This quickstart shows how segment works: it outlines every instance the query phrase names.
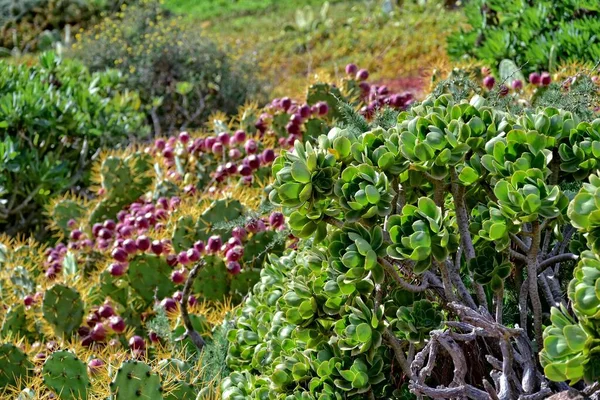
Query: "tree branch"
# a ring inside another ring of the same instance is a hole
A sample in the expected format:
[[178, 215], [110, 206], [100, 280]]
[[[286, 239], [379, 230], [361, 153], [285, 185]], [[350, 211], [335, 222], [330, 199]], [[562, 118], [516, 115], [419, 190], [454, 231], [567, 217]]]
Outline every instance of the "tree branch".
[[202, 350], [205, 345], [205, 341], [198, 332], [196, 332], [190, 319], [187, 307], [192, 285], [200, 270], [205, 266], [205, 260], [200, 260], [192, 270], [189, 275], [184, 286], [182, 298], [180, 302], [181, 308], [181, 314], [186, 330], [184, 336], [189, 338], [199, 350]]
[[402, 349], [400, 341], [396, 338], [392, 332], [386, 327], [383, 334], [384, 340], [391, 346], [394, 353], [396, 359], [399, 364], [405, 375], [412, 379], [413, 375]]
[[572, 260], [575, 261], [579, 259], [579, 256], [576, 255], [572, 253], [565, 253], [553, 256], [552, 256], [543, 261], [539, 264], [538, 271], [542, 271], [545, 268], [561, 262]]

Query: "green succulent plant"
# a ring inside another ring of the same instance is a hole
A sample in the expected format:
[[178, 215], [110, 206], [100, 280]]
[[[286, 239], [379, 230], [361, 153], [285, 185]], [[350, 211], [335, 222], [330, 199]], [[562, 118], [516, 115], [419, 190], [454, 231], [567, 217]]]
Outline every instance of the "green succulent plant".
[[489, 285], [493, 291], [501, 290], [504, 286], [504, 281], [510, 274], [512, 267], [510, 262], [503, 253], [494, 251], [494, 249], [490, 246], [485, 246], [478, 250], [478, 256], [470, 260], [468, 266], [470, 271], [472, 271], [474, 279], [477, 283], [484, 285]]
[[394, 332], [398, 335], [414, 343], [418, 343], [422, 344], [429, 335], [430, 331], [440, 328], [442, 324], [443, 314], [429, 301], [424, 299], [415, 301], [411, 306], [403, 306], [399, 307], [396, 314], [396, 318], [391, 322], [396, 326]]
[[392, 202], [396, 192], [391, 188], [387, 177], [385, 173], [377, 172], [377, 170], [368, 164], [362, 164], [357, 166], [352, 165], [345, 168], [342, 172], [334, 187], [334, 193], [339, 199], [340, 204], [345, 211], [344, 216], [349, 221], [355, 221], [361, 218], [366, 219], [377, 217], [383, 217], [390, 214], [392, 210]]
[[392, 243], [387, 249], [388, 255], [393, 258], [411, 260], [415, 262], [414, 271], [419, 274], [430, 268], [434, 260], [441, 262], [445, 260], [449, 253], [455, 250], [458, 244], [458, 239], [455, 233], [447, 226], [448, 222], [441, 210], [431, 199], [423, 197], [418, 200], [418, 206], [408, 204], [404, 206], [400, 215], [393, 215], [388, 219], [387, 228]]

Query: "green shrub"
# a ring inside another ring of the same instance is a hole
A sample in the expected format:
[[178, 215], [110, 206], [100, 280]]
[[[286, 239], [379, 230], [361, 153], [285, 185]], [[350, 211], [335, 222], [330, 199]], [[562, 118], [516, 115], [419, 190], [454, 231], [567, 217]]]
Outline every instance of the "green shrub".
[[123, 143], [145, 135], [144, 116], [139, 110], [140, 101], [137, 95], [122, 89], [122, 80], [118, 72], [91, 73], [80, 63], [59, 58], [53, 53], [46, 53], [40, 56], [39, 64], [30, 67], [23, 65], [15, 66], [3, 61], [0, 65], [0, 228], [10, 234], [41, 229], [38, 233], [43, 234], [43, 230], [39, 225], [43, 217], [43, 207], [53, 195], [77, 188], [85, 187], [89, 182], [90, 162], [104, 146], [116, 147]]
[[[311, 143], [296, 142], [294, 151], [281, 155], [273, 164], [274, 183], [268, 188], [270, 201], [282, 207], [292, 232], [301, 238], [297, 252], [270, 259], [251, 295], [234, 315], [227, 361], [232, 373], [222, 384], [224, 399], [264, 398], [287, 399], [405, 398], [407, 391], [428, 398], [466, 397], [476, 399], [534, 397], [549, 397], [558, 387], [547, 381], [596, 382], [600, 376], [599, 292], [600, 278], [599, 186], [597, 155], [600, 120], [586, 120], [573, 112], [547, 107], [513, 113], [481, 96], [458, 100], [450, 94], [438, 93], [398, 116], [396, 124], [385, 129], [356, 117], [345, 129], [334, 128]], [[562, 317], [555, 307], [567, 303], [560, 277], [573, 277], [568, 294], [574, 316]], [[572, 254], [568, 248], [575, 227], [586, 238], [589, 251]], [[545, 375], [534, 361], [539, 356]]]
[[600, 4], [594, 0], [566, 0], [562, 1], [544, 0], [538, 1], [516, 0], [475, 0], [467, 2], [465, 9], [470, 28], [461, 30], [448, 37], [448, 51], [451, 57], [458, 59], [465, 57], [471, 57], [483, 61], [496, 69], [502, 59], [512, 59], [527, 72], [532, 72], [548, 70], [552, 72], [558, 64], [569, 61], [582, 62], [596, 62], [600, 57], [600, 39], [596, 34], [600, 29]]
[[67, 26], [74, 32], [81, 28], [88, 26], [99, 20], [102, 12], [116, 12], [125, 0], [0, 0], [0, 46], [6, 49], [5, 51], [16, 49], [20, 51], [34, 51], [47, 48], [54, 42], [63, 40], [62, 36]]
[[227, 54], [221, 51], [209, 40], [202, 36], [198, 28], [185, 23], [181, 18], [170, 18], [157, 1], [147, 0], [138, 5], [132, 6], [113, 18], [107, 17], [102, 23], [83, 35], [74, 47], [74, 55], [79, 58], [94, 71], [115, 68], [124, 73], [128, 87], [138, 90], [156, 134], [169, 133], [182, 129], [200, 126], [211, 112], [219, 110], [232, 114], [251, 96], [259, 92], [260, 84], [252, 74], [252, 68], [242, 62], [232, 64]]

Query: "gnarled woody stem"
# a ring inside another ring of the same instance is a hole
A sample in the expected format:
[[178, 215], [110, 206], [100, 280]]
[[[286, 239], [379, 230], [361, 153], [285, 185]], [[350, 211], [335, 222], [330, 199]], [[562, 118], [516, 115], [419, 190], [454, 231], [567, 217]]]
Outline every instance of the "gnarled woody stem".
[[180, 302], [181, 308], [181, 314], [186, 330], [184, 336], [189, 338], [199, 350], [202, 350], [205, 345], [205, 341], [198, 332], [196, 332], [191, 322], [187, 308], [192, 285], [199, 272], [206, 264], [204, 260], [200, 260], [192, 270], [189, 275], [184, 286], [182, 298]]

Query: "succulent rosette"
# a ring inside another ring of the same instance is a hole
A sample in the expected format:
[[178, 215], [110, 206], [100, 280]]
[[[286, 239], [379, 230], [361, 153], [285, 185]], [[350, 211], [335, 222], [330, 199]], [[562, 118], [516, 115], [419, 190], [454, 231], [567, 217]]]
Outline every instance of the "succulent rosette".
[[411, 306], [403, 306], [399, 307], [396, 314], [396, 318], [391, 322], [396, 326], [394, 332], [399, 336], [414, 343], [423, 343], [431, 331], [439, 328], [442, 324], [443, 314], [429, 301], [424, 299], [415, 301]]

